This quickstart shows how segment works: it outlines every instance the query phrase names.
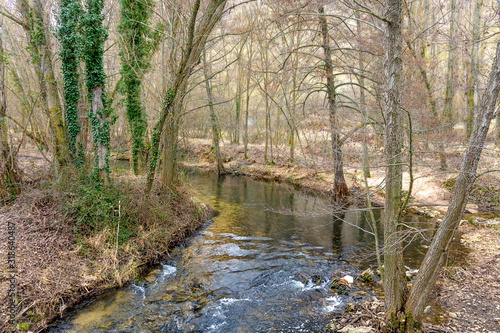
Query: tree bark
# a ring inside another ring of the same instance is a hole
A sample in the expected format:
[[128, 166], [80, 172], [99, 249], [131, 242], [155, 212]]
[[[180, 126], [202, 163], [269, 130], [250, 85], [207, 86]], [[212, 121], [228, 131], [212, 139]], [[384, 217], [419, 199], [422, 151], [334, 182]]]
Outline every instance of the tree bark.
[[483, 4], [483, 0], [476, 0], [476, 5], [475, 9], [472, 30], [473, 28], [472, 39], [472, 47], [470, 61], [470, 67], [467, 73], [467, 83], [466, 96], [467, 104], [466, 127], [466, 139], [470, 136], [473, 124], [473, 117], [475, 112], [477, 96], [479, 92], [477, 88], [478, 84], [479, 68], [478, 57], [478, 53], [480, 38], [481, 9]]
[[212, 130], [212, 142], [214, 149], [216, 157], [216, 164], [217, 172], [219, 176], [226, 173], [223, 164], [220, 150], [219, 139], [219, 128], [217, 124], [217, 119], [214, 108], [213, 103], [213, 97], [211, 83], [210, 85], [209, 65], [206, 58], [206, 50], [204, 50], [203, 55], [203, 65], [204, 69], [205, 85], [207, 94], [209, 111]]
[[385, 23], [384, 40], [385, 59], [384, 63], [385, 83], [384, 99], [385, 103], [385, 147], [386, 177], [384, 223], [384, 262], [383, 281], [386, 309], [386, 314], [388, 318], [397, 314], [402, 308], [406, 291], [406, 283], [405, 270], [403, 262], [403, 247], [401, 239], [401, 227], [399, 219], [401, 206], [402, 174], [402, 153], [403, 139], [402, 112], [400, 108], [400, 99], [402, 83], [402, 8], [400, 0], [386, 0], [385, 16], [387, 20]]
[[44, 111], [49, 118], [49, 125], [52, 138], [52, 143], [54, 155], [55, 167], [65, 164], [67, 159], [65, 146], [65, 136], [63, 116], [62, 111], [57, 84], [54, 73], [52, 62], [53, 54], [47, 32], [42, 4], [39, 0], [34, 0], [32, 7], [24, 0], [18, 0], [18, 6], [23, 18], [23, 27], [26, 33], [35, 68], [37, 74]]
[[334, 173], [333, 196], [338, 200], [343, 200], [349, 195], [349, 191], [345, 179], [343, 168], [343, 157], [342, 146], [339, 137], [339, 128], [337, 118], [337, 108], [335, 88], [335, 81], [333, 73], [333, 68], [331, 60], [332, 54], [329, 43], [328, 28], [326, 18], [324, 14], [324, 8], [323, 6], [319, 8], [319, 22], [323, 39], [322, 47], [324, 52], [324, 58], [325, 72], [327, 80], [327, 97], [329, 109], [329, 115], [331, 135], [332, 154], [333, 158]]
[[[207, 6], [206, 10], [197, 27], [196, 20], [201, 0], [197, 0], [194, 4], [190, 19], [188, 30], [188, 36], [184, 46], [185, 46], [176, 74], [174, 76], [172, 86], [166, 92], [159, 120], [153, 130], [149, 155], [149, 168], [146, 180], [146, 185], [145, 192], [148, 197], [153, 184], [159, 154], [160, 138], [163, 132], [166, 121], [173, 122], [177, 125], [179, 120], [178, 117], [173, 114], [177, 105], [182, 106], [182, 101], [186, 90], [187, 82], [195, 66], [199, 63], [202, 52], [208, 37], [221, 16], [227, 0], [211, 0]], [[166, 145], [175, 148], [171, 151], [175, 154], [175, 149], [177, 142], [177, 130], [173, 132], [175, 137], [165, 138], [170, 141]], [[172, 186], [173, 184], [167, 183], [163, 186]], [[172, 160], [175, 164], [175, 155]], [[177, 129], [178, 126], [173, 127]]]
[[[101, 133], [101, 131], [97, 130], [97, 135], [94, 135], [94, 145], [96, 145], [97, 163], [99, 178], [102, 181], [106, 179], [107, 159], [109, 154], [109, 150], [108, 146], [102, 139], [103, 136], [106, 136], [106, 133]], [[103, 129], [106, 119], [104, 115], [103, 90], [102, 86], [97, 86], [91, 90], [92, 97], [91, 106], [92, 112], [95, 117], [99, 123], [99, 129]], [[93, 126], [94, 129], [93, 132], [96, 130], [97, 126]], [[107, 133], [107, 137], [109, 138], [109, 133]]]
[[497, 101], [500, 90], [500, 39], [496, 47], [496, 54], [484, 93], [481, 100], [480, 106], [474, 116], [473, 126], [466, 150], [463, 156], [459, 174], [456, 181], [454, 193], [447, 211], [430, 245], [409, 295], [406, 307], [417, 320], [422, 316], [424, 305], [434, 285], [439, 272], [443, 264], [445, 256], [463, 214], [476, 174], [478, 164], [491, 122], [495, 114]]
[[10, 148], [8, 140], [8, 131], [6, 113], [7, 115], [7, 108], [5, 88], [5, 67], [3, 43], [3, 21], [1, 16], [0, 19], [0, 178], [1, 176], [0, 183], [1, 186], [0, 191], [0, 197], [2, 201], [11, 199], [13, 195], [19, 191], [18, 183], [20, 179], [15, 158]]

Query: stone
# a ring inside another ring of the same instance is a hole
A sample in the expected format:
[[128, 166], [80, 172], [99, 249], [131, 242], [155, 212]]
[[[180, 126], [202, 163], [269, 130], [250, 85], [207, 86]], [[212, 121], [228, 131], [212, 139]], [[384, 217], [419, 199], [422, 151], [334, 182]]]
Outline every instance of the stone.
[[456, 313], [453, 312], [449, 312], [448, 314], [450, 318], [457, 318], [458, 317]]
[[344, 280], [349, 284], [352, 284], [354, 282], [354, 278], [353, 277], [349, 275], [345, 275], [341, 280], [341, 281]]
[[374, 277], [374, 273], [372, 269], [368, 268], [368, 269], [364, 271], [361, 275], [361, 280], [365, 282], [369, 282], [373, 281]]
[[426, 314], [430, 313], [431, 309], [431, 308], [430, 304], [429, 306], [425, 307], [424, 312]]
[[351, 325], [348, 325], [346, 326], [337, 332], [344, 333], [371, 333], [376, 331], [373, 328], [364, 326], [355, 327]]

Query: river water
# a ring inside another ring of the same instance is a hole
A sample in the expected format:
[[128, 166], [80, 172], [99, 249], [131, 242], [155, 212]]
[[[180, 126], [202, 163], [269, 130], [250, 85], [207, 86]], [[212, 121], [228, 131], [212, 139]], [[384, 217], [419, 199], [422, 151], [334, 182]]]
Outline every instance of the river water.
[[[142, 280], [121, 289], [113, 290], [87, 301], [48, 329], [51, 332], [325, 332], [325, 325], [350, 302], [379, 293], [381, 288], [375, 283], [368, 286], [357, 280], [349, 293], [340, 296], [329, 290], [326, 285], [333, 273], [356, 275], [367, 267], [375, 265], [374, 238], [370, 232], [370, 224], [365, 211], [353, 208], [340, 216], [331, 214], [332, 209], [324, 198], [305, 194], [283, 185], [230, 176], [219, 178], [213, 174], [194, 170], [186, 170], [186, 180], [196, 197], [218, 212], [211, 222], [182, 246], [172, 251], [167, 259]], [[425, 252], [426, 242], [418, 240], [408, 245], [405, 250], [406, 264], [414, 269]], [[431, 229], [434, 224], [419, 217], [407, 218], [408, 223]]]

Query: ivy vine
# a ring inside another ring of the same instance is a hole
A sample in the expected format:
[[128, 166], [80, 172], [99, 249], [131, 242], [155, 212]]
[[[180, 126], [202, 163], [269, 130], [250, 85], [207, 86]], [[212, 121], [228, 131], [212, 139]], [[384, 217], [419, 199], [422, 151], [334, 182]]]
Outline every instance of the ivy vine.
[[80, 59], [81, 34], [79, 29], [81, 13], [83, 12], [79, 0], [60, 0], [60, 13], [58, 17], [58, 28], [56, 36], [62, 45], [59, 52], [62, 62], [63, 85], [65, 104], [65, 116], [68, 135], [68, 140], [69, 150], [75, 164], [79, 168], [83, 163], [84, 154], [82, 144], [77, 138], [80, 131], [80, 125], [78, 117], [78, 104], [80, 96], [78, 84], [79, 76], [78, 70]]
[[141, 151], [145, 148], [144, 141], [144, 136], [147, 126], [146, 118], [141, 101], [141, 88], [143, 76], [146, 70], [150, 68], [150, 61], [152, 53], [158, 44], [159, 39], [158, 34], [159, 29], [154, 30], [149, 27], [148, 23], [153, 12], [154, 2], [151, 0], [120, 0], [120, 10], [121, 16], [118, 26], [118, 30], [121, 36], [121, 49], [119, 54], [121, 61], [121, 68], [120, 72], [123, 79], [123, 92], [126, 96], [126, 112], [128, 121], [130, 126], [132, 166], [135, 175], [139, 173], [138, 163]]
[[98, 110], [94, 113], [92, 109], [87, 113], [90, 121], [92, 134], [94, 142], [94, 174], [97, 178], [100, 170], [98, 163], [99, 158], [97, 149], [100, 144], [108, 148], [105, 157], [105, 164], [104, 169], [107, 175], [109, 175], [109, 157], [110, 141], [109, 126], [116, 120], [116, 116], [108, 119], [112, 111], [108, 106], [109, 102], [106, 97], [105, 92], [105, 75], [103, 63], [104, 44], [108, 36], [107, 29], [103, 24], [104, 16], [102, 12], [104, 4], [103, 0], [86, 0], [86, 11], [82, 17], [82, 53], [86, 68], [85, 73], [85, 80], [90, 101], [92, 101], [94, 93], [99, 86], [102, 90], [101, 100], [102, 98], [103, 108]]

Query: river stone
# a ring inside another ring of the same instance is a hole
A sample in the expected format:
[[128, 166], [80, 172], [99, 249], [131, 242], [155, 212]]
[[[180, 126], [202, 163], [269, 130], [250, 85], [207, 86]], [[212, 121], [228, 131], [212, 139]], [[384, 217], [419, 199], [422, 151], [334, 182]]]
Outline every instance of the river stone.
[[351, 325], [348, 325], [346, 326], [337, 332], [346, 333], [370, 333], [374, 332], [374, 329], [370, 327], [363, 326], [355, 327]]

